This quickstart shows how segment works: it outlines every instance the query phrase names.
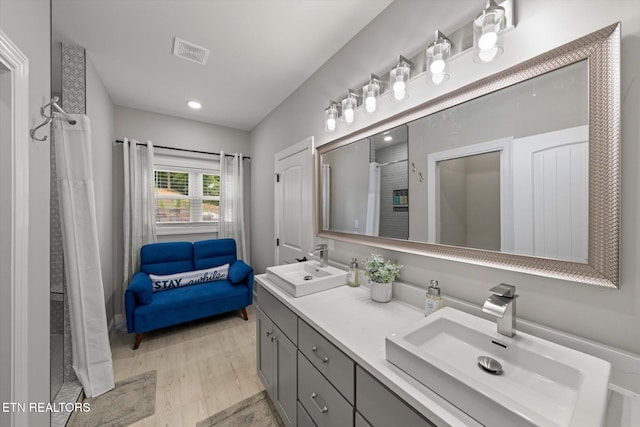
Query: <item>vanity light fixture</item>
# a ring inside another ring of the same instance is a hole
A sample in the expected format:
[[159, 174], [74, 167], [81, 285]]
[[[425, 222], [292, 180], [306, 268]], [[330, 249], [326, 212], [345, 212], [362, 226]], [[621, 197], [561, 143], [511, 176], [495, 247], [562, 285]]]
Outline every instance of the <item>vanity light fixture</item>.
[[192, 109], [198, 110], [201, 109], [202, 105], [197, 101], [192, 100], [187, 102], [187, 105]]
[[410, 77], [410, 71], [413, 66], [412, 62], [400, 55], [398, 63], [390, 72], [390, 86], [392, 93], [393, 99], [399, 101], [403, 100], [407, 98], [407, 90], [406, 86]]
[[334, 132], [337, 127], [337, 123], [339, 115], [340, 104], [334, 101], [331, 101], [329, 107], [325, 109], [325, 132]]
[[497, 5], [494, 0], [486, 0], [486, 6], [482, 13], [475, 18], [473, 22], [473, 61], [479, 63], [485, 63], [490, 62], [501, 55], [504, 49], [503, 44], [503, 30], [505, 26], [505, 9]]
[[350, 124], [354, 122], [355, 116], [355, 112], [357, 105], [357, 95], [353, 90], [348, 90], [347, 97], [341, 101], [342, 117], [345, 123]]
[[379, 97], [382, 84], [380, 78], [374, 74], [370, 74], [369, 82], [363, 86], [362, 92], [363, 102], [365, 109], [368, 113], [372, 113], [376, 111], [377, 105], [377, 98]]
[[441, 84], [449, 79], [448, 68], [448, 60], [450, 56], [452, 42], [438, 30], [435, 30], [435, 42], [426, 48], [427, 77], [427, 83], [437, 85]]
[[[457, 29], [448, 31], [446, 36], [437, 29], [434, 42], [408, 59], [400, 55], [398, 61], [391, 70], [378, 75], [370, 74], [368, 82], [363, 83], [360, 103], [369, 114], [373, 113], [377, 110], [379, 97], [389, 92], [391, 101], [402, 101], [408, 97], [407, 85], [411, 78], [412, 68], [414, 76], [421, 73], [426, 63], [427, 84], [438, 85], [447, 81], [450, 77], [449, 70], [449, 61], [471, 51], [474, 63], [488, 63], [503, 54], [504, 46], [503, 34], [516, 26], [515, 4], [517, 0], [485, 0], [485, 8], [478, 16]], [[349, 95], [337, 103], [336, 107], [325, 108], [325, 129], [329, 132], [335, 131], [340, 116], [346, 124], [354, 123], [358, 101], [353, 107], [351, 97], [351, 90]], [[387, 81], [389, 86], [384, 86]]]

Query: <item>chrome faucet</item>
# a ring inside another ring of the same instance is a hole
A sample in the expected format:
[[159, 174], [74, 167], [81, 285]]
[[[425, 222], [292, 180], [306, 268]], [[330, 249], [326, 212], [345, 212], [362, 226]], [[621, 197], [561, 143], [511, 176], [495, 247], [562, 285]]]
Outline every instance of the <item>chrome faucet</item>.
[[512, 338], [516, 332], [516, 298], [519, 296], [515, 294], [515, 286], [502, 283], [493, 287], [489, 291], [491, 295], [483, 304], [482, 311], [497, 317], [497, 329], [498, 333]]
[[319, 256], [321, 259], [321, 267], [324, 267], [323, 268], [328, 266], [328, 254], [329, 250], [327, 244], [323, 243], [316, 246], [310, 254], [311, 255], [319, 254]]

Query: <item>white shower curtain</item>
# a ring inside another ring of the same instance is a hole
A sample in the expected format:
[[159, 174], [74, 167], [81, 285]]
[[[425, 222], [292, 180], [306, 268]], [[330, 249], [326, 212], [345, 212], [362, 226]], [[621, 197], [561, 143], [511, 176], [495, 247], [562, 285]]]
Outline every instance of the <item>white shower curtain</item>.
[[244, 185], [243, 174], [244, 176], [242, 153], [227, 157], [223, 151], [220, 152], [220, 167], [221, 171], [220, 178], [220, 203], [219, 207], [220, 211], [218, 238], [231, 238], [235, 239], [237, 248], [237, 257], [249, 264], [249, 251], [246, 244], [245, 234], [244, 213], [244, 196], [243, 191]]
[[100, 259], [96, 218], [92, 161], [91, 136], [89, 119], [82, 115], [72, 115], [77, 124], [71, 125], [59, 118], [54, 121], [56, 163], [61, 209], [65, 277], [68, 290], [71, 328], [73, 368], [88, 397], [98, 396], [114, 387], [114, 380], [106, 314]]
[[124, 188], [123, 221], [124, 259], [123, 295], [131, 276], [139, 270], [139, 259], [140, 249], [144, 244], [153, 243], [157, 240], [156, 227], [154, 191], [154, 171], [153, 167], [154, 155], [154, 147], [150, 140], [145, 145], [133, 139], [124, 138], [123, 142]]
[[375, 162], [371, 162], [369, 165], [369, 184], [367, 204], [367, 210], [365, 234], [372, 236], [379, 236], [380, 202], [380, 169], [379, 164]]
[[331, 168], [329, 164], [323, 164], [322, 167], [322, 216], [323, 230], [330, 230], [330, 204], [331, 184]]

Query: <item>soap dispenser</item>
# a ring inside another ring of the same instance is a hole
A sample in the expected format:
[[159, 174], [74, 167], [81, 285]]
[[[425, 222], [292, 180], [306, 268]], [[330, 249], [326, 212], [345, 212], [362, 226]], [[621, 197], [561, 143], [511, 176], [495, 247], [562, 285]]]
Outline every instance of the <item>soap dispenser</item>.
[[357, 258], [352, 258], [352, 259], [351, 263], [349, 267], [348, 280], [348, 285], [354, 287], [356, 287], [360, 285], [359, 269], [358, 268]]
[[438, 310], [443, 307], [443, 302], [437, 280], [431, 280], [430, 282], [431, 286], [429, 286], [427, 291], [426, 298], [425, 313], [425, 317], [430, 315], [434, 313]]

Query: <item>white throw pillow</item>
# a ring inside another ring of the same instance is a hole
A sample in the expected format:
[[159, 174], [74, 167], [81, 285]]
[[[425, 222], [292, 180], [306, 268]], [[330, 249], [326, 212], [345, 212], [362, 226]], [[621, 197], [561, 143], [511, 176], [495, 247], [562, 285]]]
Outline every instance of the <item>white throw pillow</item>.
[[152, 284], [152, 291], [159, 291], [209, 282], [217, 280], [222, 280], [227, 279], [230, 264], [228, 263], [221, 266], [207, 269], [177, 273], [169, 275], [159, 275], [149, 274]]

